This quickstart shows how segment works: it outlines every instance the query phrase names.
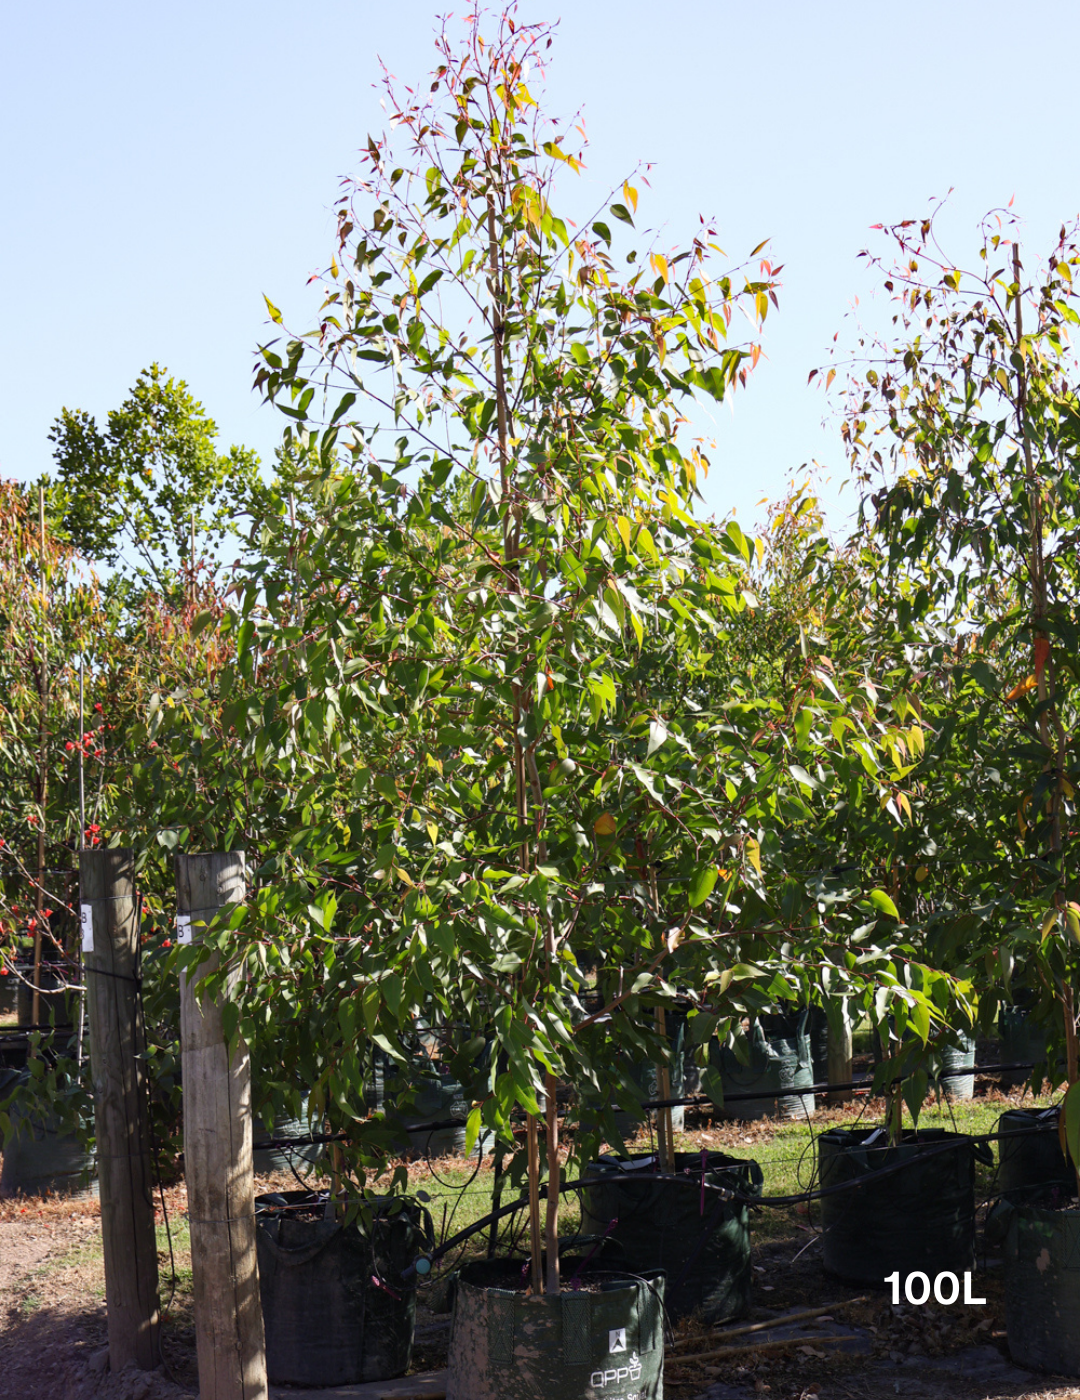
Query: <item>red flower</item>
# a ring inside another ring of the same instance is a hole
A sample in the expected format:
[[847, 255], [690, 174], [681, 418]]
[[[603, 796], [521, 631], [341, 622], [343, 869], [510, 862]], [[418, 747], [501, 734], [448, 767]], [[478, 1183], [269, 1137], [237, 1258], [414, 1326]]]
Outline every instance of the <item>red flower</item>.
[[99, 703], [95, 703], [94, 708], [96, 712], [101, 713], [103, 712], [103, 708], [102, 703], [98, 702]]
[[173, 945], [171, 939], [167, 938], [163, 940], [162, 946], [165, 948], [169, 948]]
[[67, 741], [65, 745], [66, 751], [71, 752], [75, 749], [75, 744], [71, 741]]
[[6, 966], [4, 967], [0, 967], [0, 976], [8, 976], [9, 972]]

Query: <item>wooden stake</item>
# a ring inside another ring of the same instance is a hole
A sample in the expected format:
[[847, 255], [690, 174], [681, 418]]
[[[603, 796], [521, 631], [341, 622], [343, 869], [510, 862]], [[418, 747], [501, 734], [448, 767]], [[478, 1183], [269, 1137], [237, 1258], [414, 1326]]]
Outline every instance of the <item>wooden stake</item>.
[[561, 1183], [557, 1097], [557, 1080], [553, 1074], [547, 1073], [545, 1082], [546, 1104], [546, 1128], [545, 1137], [548, 1173], [545, 1225], [546, 1273], [546, 1293], [557, 1295], [560, 1291], [558, 1232], [559, 1199]]
[[502, 1141], [498, 1140], [495, 1145], [492, 1179], [492, 1196], [491, 1200], [492, 1216], [488, 1239], [487, 1258], [495, 1257], [498, 1241], [499, 1222], [496, 1217], [501, 1205], [503, 1186], [505, 1149]]
[[131, 1363], [148, 1372], [159, 1365], [158, 1274], [146, 1081], [138, 1003], [138, 915], [133, 886], [134, 853], [130, 848], [80, 851], [80, 897], [84, 931], [83, 962], [89, 1002], [90, 1042], [104, 1256], [110, 1369], [115, 1375]]
[[544, 1292], [544, 1279], [542, 1263], [542, 1241], [539, 1190], [539, 1174], [538, 1118], [530, 1113], [527, 1117], [527, 1151], [532, 1291], [537, 1297]]
[[[255, 1242], [250, 1073], [248, 1049], [241, 1043], [230, 1059], [222, 1023], [222, 1010], [228, 991], [217, 1000], [198, 994], [185, 973], [180, 974], [185, 1170], [188, 1194], [200, 1400], [267, 1400], [265, 1346]], [[200, 938], [199, 924], [207, 925], [224, 905], [242, 902], [245, 896], [244, 854], [233, 852], [176, 857], [178, 940]], [[197, 980], [216, 966], [216, 954], [194, 974]]]
[[[662, 1170], [669, 1173], [674, 1171], [674, 1148], [672, 1114], [671, 1106], [657, 1109], [657, 1123], [658, 1153]], [[657, 1065], [657, 1080], [658, 1096], [662, 1101], [671, 1098], [671, 1084], [669, 1068], [665, 1060]], [[666, 1015], [664, 1007], [657, 1007], [655, 1011], [655, 1021], [658, 1034], [666, 1041]]]
[[[851, 1025], [847, 998], [840, 998], [842, 1029], [839, 1035], [835, 1034], [830, 1021], [827, 1036], [827, 1078], [830, 1084], [850, 1083], [853, 1075], [852, 1066], [853, 1049]], [[830, 1106], [843, 1104], [851, 1100], [853, 1092], [849, 1089], [830, 1092], [827, 1097]]]

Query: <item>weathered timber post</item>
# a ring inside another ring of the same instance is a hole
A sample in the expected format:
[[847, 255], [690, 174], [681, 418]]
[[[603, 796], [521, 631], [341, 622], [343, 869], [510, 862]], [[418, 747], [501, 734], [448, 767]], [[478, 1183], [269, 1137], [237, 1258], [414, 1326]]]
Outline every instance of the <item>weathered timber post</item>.
[[[197, 981], [218, 964], [215, 954], [194, 973], [195, 986], [181, 973], [181, 1029], [185, 1172], [188, 1194], [200, 1400], [267, 1400], [264, 1331], [256, 1256], [249, 1054], [242, 1043], [230, 1059], [221, 1017], [226, 994], [216, 1000], [196, 992]], [[178, 941], [198, 941], [202, 931], [224, 905], [241, 903], [245, 896], [245, 862], [241, 851], [176, 857]]]
[[133, 884], [134, 853], [130, 848], [80, 851], [80, 895], [83, 936], [83, 966], [87, 990], [105, 1274], [110, 1368], [116, 1374], [132, 1363], [147, 1371], [158, 1366], [158, 1275], [146, 1077], [139, 1012], [137, 984], [139, 920]]
[[[835, 1034], [831, 1021], [828, 1029], [827, 1052], [827, 1077], [831, 1084], [851, 1083], [852, 1076], [853, 1043], [848, 999], [840, 998], [842, 1030], [839, 1035]], [[828, 1094], [828, 1104], [837, 1106], [852, 1099], [852, 1090], [839, 1090]]]

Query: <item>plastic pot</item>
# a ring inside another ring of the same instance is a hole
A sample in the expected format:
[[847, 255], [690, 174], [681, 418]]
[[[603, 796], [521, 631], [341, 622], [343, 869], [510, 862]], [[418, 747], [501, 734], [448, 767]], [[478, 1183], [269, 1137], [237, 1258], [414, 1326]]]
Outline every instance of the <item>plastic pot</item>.
[[942, 1045], [938, 1052], [942, 1071], [950, 1071], [949, 1076], [940, 1079], [940, 1086], [946, 1098], [952, 1101], [966, 1101], [974, 1098], [974, 1074], [966, 1075], [954, 1074], [950, 1072], [973, 1068], [975, 1064], [976, 1044], [974, 1036], [962, 1031], [956, 1033], [960, 1042], [958, 1046]]
[[674, 1321], [699, 1309], [709, 1324], [738, 1317], [749, 1308], [751, 1292], [751, 1248], [748, 1204], [724, 1199], [715, 1188], [725, 1188], [745, 1197], [761, 1195], [762, 1171], [756, 1162], [739, 1160], [719, 1153], [675, 1153], [675, 1169], [686, 1181], [659, 1180], [657, 1158], [641, 1154], [622, 1159], [604, 1158], [590, 1165], [587, 1175], [603, 1178], [582, 1195], [582, 1231], [612, 1240], [620, 1248], [627, 1267], [637, 1274], [660, 1269], [666, 1272], [665, 1299], [668, 1316]]
[[824, 1268], [848, 1282], [881, 1286], [884, 1279], [898, 1269], [903, 1277], [920, 1270], [932, 1278], [945, 1270], [961, 1275], [975, 1267], [975, 1217], [974, 1184], [976, 1158], [992, 1166], [992, 1155], [985, 1145], [968, 1136], [940, 1130], [906, 1131], [899, 1146], [889, 1147], [884, 1129], [839, 1127], [818, 1136], [820, 1187], [843, 1187], [821, 1198]]
[[1053, 1209], [1041, 1204], [1005, 1202], [994, 1211], [993, 1227], [997, 1237], [1003, 1236], [1006, 1328], [1011, 1359], [1019, 1365], [1069, 1376], [1080, 1376], [1080, 1208]]
[[[730, 1048], [713, 1043], [709, 1058], [721, 1075], [724, 1103], [716, 1105], [730, 1116], [739, 1119], [753, 1119], [770, 1116], [796, 1120], [814, 1112], [816, 1104], [813, 1093], [778, 1096], [775, 1091], [808, 1088], [815, 1083], [809, 1025], [809, 1012], [765, 1014], [750, 1024], [750, 1063], [744, 1066]], [[727, 1101], [728, 1094], [754, 1094], [753, 1098]]]
[[999, 1165], [995, 1184], [998, 1191], [1015, 1199], [1030, 1199], [1048, 1188], [1057, 1187], [1071, 1194], [1076, 1188], [1075, 1174], [1069, 1166], [1061, 1147], [1058, 1131], [1058, 1108], [1052, 1107], [1041, 1111], [1009, 1110], [1001, 1115], [997, 1124]]
[[558, 1295], [526, 1296], [521, 1263], [512, 1259], [475, 1262], [462, 1267], [455, 1295], [448, 1359], [446, 1400], [640, 1400], [662, 1400], [664, 1345], [664, 1275], [638, 1275], [583, 1268], [573, 1285], [574, 1263], [563, 1260], [563, 1289]]
[[325, 1196], [299, 1191], [256, 1197], [256, 1238], [261, 1298], [265, 1329], [268, 1380], [273, 1384], [327, 1387], [387, 1379], [404, 1374], [410, 1361], [415, 1322], [415, 1280], [403, 1281], [402, 1271], [413, 1263], [426, 1238], [419, 1208], [384, 1198], [370, 1202], [371, 1220], [366, 1234], [359, 1222], [345, 1223], [325, 1218]]

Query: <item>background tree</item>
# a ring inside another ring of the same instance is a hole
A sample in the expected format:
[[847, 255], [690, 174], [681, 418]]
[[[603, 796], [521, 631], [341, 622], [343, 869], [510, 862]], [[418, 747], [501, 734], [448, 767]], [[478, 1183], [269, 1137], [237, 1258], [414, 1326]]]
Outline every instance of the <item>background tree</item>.
[[167, 597], [174, 592], [184, 571], [191, 578], [199, 562], [214, 572], [223, 543], [249, 508], [259, 482], [259, 461], [250, 449], [234, 446], [222, 454], [217, 447], [217, 426], [181, 380], [176, 380], [155, 363], [139, 376], [128, 399], [109, 415], [104, 430], [87, 411], [64, 409], [50, 433], [58, 469], [63, 527], [79, 553]]
[[974, 269], [963, 269], [938, 246], [932, 216], [888, 229], [898, 256], [889, 266], [875, 258], [896, 308], [888, 341], [859, 340], [858, 372], [850, 387], [845, 432], [854, 466], [865, 486], [864, 520], [881, 544], [871, 579], [875, 625], [893, 656], [905, 658], [908, 692], [927, 732], [926, 751], [912, 773], [920, 798], [898, 857], [900, 901], [926, 929], [938, 959], [968, 967], [983, 984], [990, 1011], [1018, 973], [1059, 1009], [1069, 1084], [1077, 1078], [1075, 985], [1080, 919], [1074, 863], [1078, 568], [1077, 375], [1068, 335], [1078, 320], [1073, 283], [1078, 260], [1075, 232], [1063, 227], [1058, 244], [1035, 276], [1025, 274], [1013, 217], [1004, 211], [988, 216]]

